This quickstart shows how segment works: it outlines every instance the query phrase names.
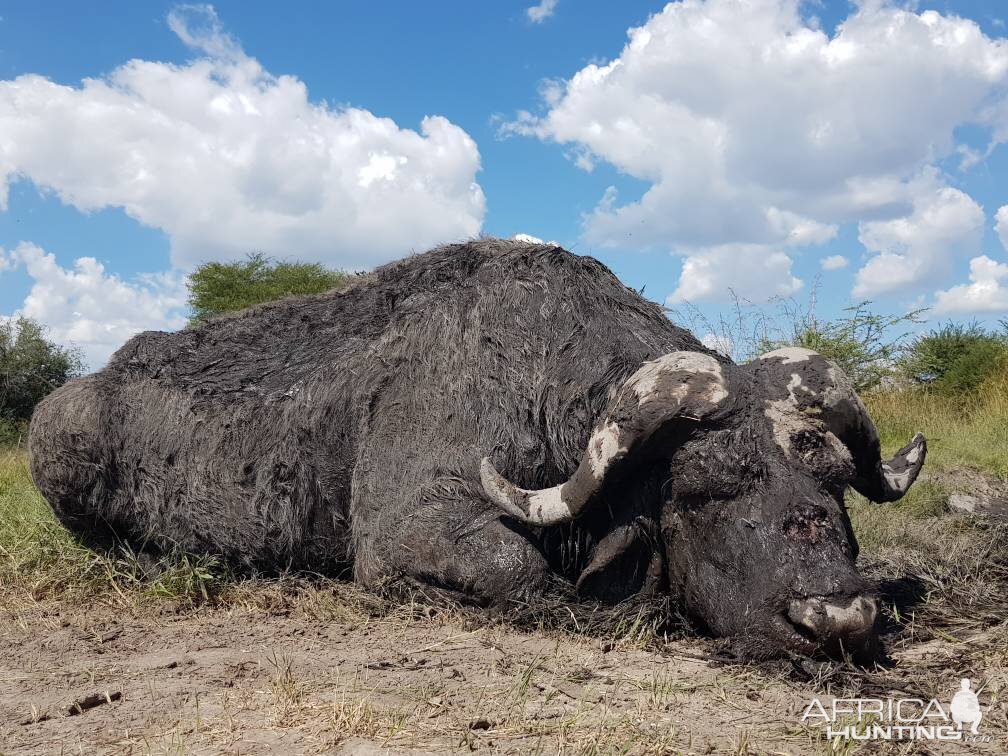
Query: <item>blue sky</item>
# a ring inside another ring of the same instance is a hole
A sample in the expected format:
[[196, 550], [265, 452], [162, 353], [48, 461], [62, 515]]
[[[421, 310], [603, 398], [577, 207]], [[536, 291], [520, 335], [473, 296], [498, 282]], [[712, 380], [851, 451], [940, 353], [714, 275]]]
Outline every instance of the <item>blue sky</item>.
[[95, 368], [136, 329], [179, 327], [185, 320], [183, 275], [201, 260], [239, 257], [251, 250], [359, 269], [471, 233], [530, 234], [600, 258], [627, 283], [674, 308], [694, 304], [711, 318], [731, 301], [729, 290], [758, 303], [778, 294], [804, 300], [818, 279], [821, 316], [865, 298], [887, 311], [930, 306], [933, 318], [996, 321], [1008, 311], [1008, 208], [998, 226], [998, 212], [1008, 201], [1008, 61], [1003, 3], [960, 0], [915, 3], [700, 0], [613, 3], [559, 0], [530, 15], [527, 2], [276, 4], [219, 1], [214, 7], [108, 1], [97, 13], [77, 3], [21, 4], [3, 9], [0, 24], [0, 169], [10, 193], [0, 219], [0, 315], [27, 314], [47, 322], [55, 338], [80, 345]]

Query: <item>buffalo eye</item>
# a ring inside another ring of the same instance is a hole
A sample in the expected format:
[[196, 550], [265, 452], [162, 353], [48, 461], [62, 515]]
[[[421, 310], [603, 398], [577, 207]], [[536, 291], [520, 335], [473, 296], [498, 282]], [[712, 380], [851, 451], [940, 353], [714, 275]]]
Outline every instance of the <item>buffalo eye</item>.
[[820, 450], [824, 446], [823, 441], [822, 434], [807, 430], [802, 430], [791, 434], [791, 443], [792, 449], [804, 458], [807, 458]]
[[826, 510], [818, 505], [810, 505], [791, 510], [785, 517], [783, 523], [783, 530], [789, 539], [797, 541], [803, 541], [814, 544], [818, 542], [825, 535], [829, 528], [829, 520]]

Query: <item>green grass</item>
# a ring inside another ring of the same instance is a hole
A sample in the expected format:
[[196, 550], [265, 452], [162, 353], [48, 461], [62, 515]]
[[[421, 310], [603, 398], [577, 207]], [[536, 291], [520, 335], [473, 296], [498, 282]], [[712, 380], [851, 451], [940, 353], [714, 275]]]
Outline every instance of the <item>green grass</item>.
[[23, 450], [0, 450], [0, 594], [34, 600], [50, 598], [81, 601], [100, 595], [109, 595], [126, 601], [154, 596], [198, 602], [207, 600], [227, 583], [227, 572], [213, 557], [200, 557], [181, 553], [171, 554], [155, 562], [144, 564], [133, 554], [99, 554], [79, 543], [55, 518], [49, 506], [34, 487], [28, 471], [26, 456]]
[[989, 378], [978, 392], [962, 397], [950, 396], [924, 390], [882, 391], [871, 392], [865, 398], [865, 402], [880, 432], [885, 452], [890, 454], [902, 446], [918, 431], [923, 432], [929, 443], [928, 466], [939, 470], [949, 470], [963, 467], [986, 472], [1002, 479], [1008, 479], [1008, 370], [1002, 370]]

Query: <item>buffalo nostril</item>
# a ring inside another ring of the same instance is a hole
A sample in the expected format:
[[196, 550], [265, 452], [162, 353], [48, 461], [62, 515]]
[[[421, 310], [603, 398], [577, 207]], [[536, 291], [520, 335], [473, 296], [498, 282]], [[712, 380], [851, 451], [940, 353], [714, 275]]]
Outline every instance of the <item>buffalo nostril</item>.
[[812, 598], [801, 600], [792, 600], [788, 609], [788, 618], [796, 626], [821, 641], [831, 641], [868, 635], [872, 631], [877, 613], [877, 605], [874, 599], [864, 596], [856, 596], [847, 600]]

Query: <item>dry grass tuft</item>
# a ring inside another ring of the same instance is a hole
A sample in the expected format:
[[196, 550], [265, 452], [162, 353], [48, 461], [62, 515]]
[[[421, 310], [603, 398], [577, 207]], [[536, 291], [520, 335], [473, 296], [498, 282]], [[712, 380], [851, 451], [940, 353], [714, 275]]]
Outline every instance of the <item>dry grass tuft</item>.
[[992, 655], [998, 663], [1008, 663], [1008, 545], [1008, 522], [999, 519], [945, 514], [933, 489], [925, 489], [904, 504], [877, 505], [853, 494], [848, 504], [852, 522], [862, 550], [862, 570], [881, 584], [885, 615], [890, 625], [889, 642], [899, 648], [936, 638], [966, 644], [963, 653], [977, 658]]

